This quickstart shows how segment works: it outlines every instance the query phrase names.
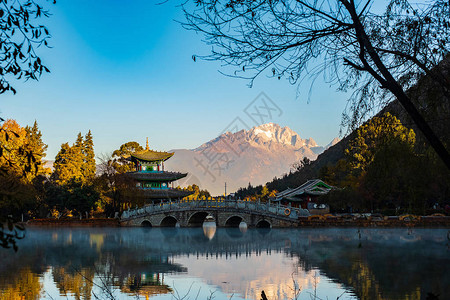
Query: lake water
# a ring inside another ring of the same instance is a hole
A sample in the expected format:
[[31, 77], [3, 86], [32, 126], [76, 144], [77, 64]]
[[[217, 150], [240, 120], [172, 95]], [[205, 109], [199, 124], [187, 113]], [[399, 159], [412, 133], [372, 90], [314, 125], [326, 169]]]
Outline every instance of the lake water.
[[269, 300], [280, 299], [370, 299], [426, 299], [428, 293], [432, 293], [442, 299], [450, 299], [450, 253], [447, 229], [273, 229], [197, 228], [29, 228], [25, 239], [19, 242], [19, 252], [0, 249], [0, 299], [206, 299], [259, 299], [263, 289]]

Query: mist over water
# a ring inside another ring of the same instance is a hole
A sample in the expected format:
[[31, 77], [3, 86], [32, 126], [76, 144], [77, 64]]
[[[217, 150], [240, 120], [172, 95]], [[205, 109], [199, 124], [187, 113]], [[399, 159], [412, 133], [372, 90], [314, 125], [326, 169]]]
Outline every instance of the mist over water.
[[358, 228], [340, 229], [259, 229], [217, 228], [211, 226], [202, 228], [29, 228], [25, 239], [19, 242], [19, 251], [0, 250], [0, 299], [14, 299], [22, 297], [26, 299], [125, 299], [133, 298], [172, 299], [206, 299], [213, 294], [214, 299], [259, 299], [262, 289], [270, 299], [293, 299], [298, 292], [298, 299], [311, 299], [315, 296], [325, 299], [378, 299], [425, 299], [428, 293], [439, 295], [439, 299], [450, 299], [449, 276], [450, 254], [447, 229], [362, 229], [358, 232]]

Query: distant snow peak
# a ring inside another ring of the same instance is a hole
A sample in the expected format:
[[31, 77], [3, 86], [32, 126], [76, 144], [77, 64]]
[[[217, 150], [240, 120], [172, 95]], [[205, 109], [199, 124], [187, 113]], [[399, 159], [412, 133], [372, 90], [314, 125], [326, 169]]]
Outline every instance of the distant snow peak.
[[310, 153], [313, 155], [317, 154], [337, 143], [339, 139], [334, 139], [331, 143], [324, 147], [320, 147], [313, 138], [302, 139], [299, 134], [294, 131], [287, 126], [283, 127], [275, 123], [266, 123], [252, 128], [248, 130], [242, 130], [235, 132], [226, 132], [214, 139], [198, 147], [195, 151], [203, 151], [205, 148], [214, 147], [218, 149], [222, 149], [224, 145], [229, 145], [234, 144], [238, 145], [251, 144], [255, 146], [271, 149], [274, 147], [284, 147], [284, 148], [296, 151], [305, 148], [311, 149]]
[[[178, 149], [172, 159], [168, 160], [165, 165], [168, 170], [173, 170], [190, 173], [190, 180], [196, 180], [186, 184], [195, 183], [208, 190], [215, 195], [223, 194], [224, 181], [227, 183], [227, 190], [236, 190], [240, 187], [247, 186], [250, 181], [254, 185], [263, 184], [273, 178], [289, 171], [292, 164], [306, 157], [313, 160], [326, 149], [320, 146], [312, 138], [302, 139], [299, 134], [288, 127], [283, 127], [274, 123], [266, 123], [247, 130], [242, 130], [235, 132], [226, 132], [192, 150]], [[336, 138], [329, 145], [336, 143]]]
[[281, 127], [280, 125], [273, 123], [267, 123], [255, 127], [245, 132], [246, 138], [247, 136], [247, 141], [251, 141], [257, 144], [264, 144], [269, 143], [269, 145], [279, 144], [288, 145], [296, 147], [302, 147], [303, 141], [297, 133], [288, 127]]
[[255, 135], [264, 134], [268, 137], [267, 138], [271, 139], [273, 135], [272, 131], [265, 131], [258, 128], [255, 128], [254, 133]]

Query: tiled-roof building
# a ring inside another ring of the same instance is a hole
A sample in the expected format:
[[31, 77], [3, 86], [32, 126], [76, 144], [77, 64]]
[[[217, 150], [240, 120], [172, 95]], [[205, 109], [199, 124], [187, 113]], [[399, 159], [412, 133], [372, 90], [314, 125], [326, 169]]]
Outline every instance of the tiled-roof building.
[[309, 209], [308, 204], [314, 201], [318, 197], [326, 194], [334, 188], [326, 183], [319, 179], [315, 179], [313, 180], [309, 180], [303, 184], [296, 188], [289, 188], [281, 192], [277, 193], [275, 198], [272, 202], [279, 202], [284, 205], [289, 205], [293, 207], [300, 207], [305, 209]]

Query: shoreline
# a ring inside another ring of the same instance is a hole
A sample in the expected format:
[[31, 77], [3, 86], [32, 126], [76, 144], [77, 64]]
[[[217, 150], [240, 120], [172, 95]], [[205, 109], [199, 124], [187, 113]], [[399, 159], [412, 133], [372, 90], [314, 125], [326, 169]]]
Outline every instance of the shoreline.
[[[384, 228], [407, 228], [411, 227], [434, 228], [450, 228], [450, 216], [441, 217], [429, 216], [424, 216], [416, 219], [402, 220], [398, 217], [389, 217], [380, 220], [358, 219], [326, 218], [300, 218], [295, 226], [279, 227], [280, 228], [322, 228], [326, 227], [330, 228], [351, 227]], [[119, 219], [95, 218], [90, 219], [36, 219], [30, 220], [24, 223], [26, 226], [37, 227], [123, 227], [140, 227], [138, 226], [122, 226]]]
[[55, 227], [57, 226], [76, 227], [120, 227], [120, 221], [117, 219], [100, 218], [84, 219], [52, 219], [33, 219], [23, 223], [27, 226], [40, 227]]
[[336, 227], [334, 228], [346, 227], [379, 228], [428, 228], [450, 228], [450, 216], [441, 217], [427, 216], [422, 216], [415, 219], [402, 220], [398, 217], [387, 217], [384, 219], [379, 220], [361, 219], [350, 219], [350, 220], [334, 218], [330, 219], [317, 219], [309, 220], [306, 218], [303, 220], [299, 220], [298, 227]]

